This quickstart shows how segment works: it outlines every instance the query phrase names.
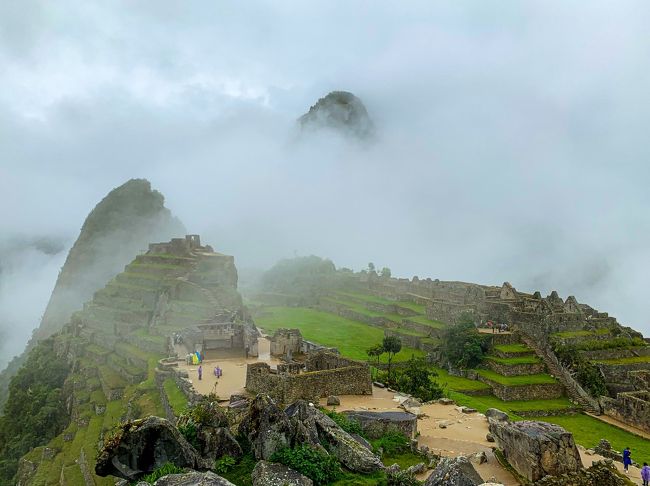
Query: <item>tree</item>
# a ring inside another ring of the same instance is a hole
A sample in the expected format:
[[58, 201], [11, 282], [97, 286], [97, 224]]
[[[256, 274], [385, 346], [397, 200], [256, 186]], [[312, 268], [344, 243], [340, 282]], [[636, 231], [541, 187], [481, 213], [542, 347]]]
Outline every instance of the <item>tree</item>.
[[383, 267], [380, 274], [382, 276], [380, 277], [385, 277], [390, 278], [391, 276], [391, 272], [390, 268], [386, 267]]
[[434, 379], [438, 376], [436, 372], [421, 359], [411, 358], [406, 367], [396, 370], [397, 375], [395, 381], [398, 390], [412, 395], [423, 401], [428, 401], [440, 398], [443, 394], [443, 390]]
[[368, 272], [370, 273], [375, 272], [375, 267], [374, 263], [370, 262], [369, 264], [368, 262]]
[[379, 357], [385, 352], [383, 347], [380, 343], [376, 345], [371, 347], [366, 350], [366, 354], [368, 355], [370, 359], [375, 358], [378, 366], [379, 362]]
[[388, 372], [389, 378], [391, 373], [391, 366], [392, 360], [395, 355], [401, 351], [402, 345], [401, 339], [397, 336], [384, 336], [382, 344], [383, 351], [388, 354]]
[[461, 368], [472, 368], [478, 365], [482, 360], [486, 346], [484, 338], [478, 332], [474, 323], [474, 317], [470, 314], [464, 314], [459, 318], [459, 322], [454, 326], [448, 328], [443, 337], [443, 348], [446, 358], [453, 366]]

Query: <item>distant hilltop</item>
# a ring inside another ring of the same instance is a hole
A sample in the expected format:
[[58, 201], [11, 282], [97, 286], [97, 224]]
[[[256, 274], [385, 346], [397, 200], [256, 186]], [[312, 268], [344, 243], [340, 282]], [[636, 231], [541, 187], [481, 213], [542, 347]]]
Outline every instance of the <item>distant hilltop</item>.
[[309, 111], [298, 119], [301, 129], [308, 130], [331, 129], [344, 135], [351, 136], [361, 139], [371, 138], [375, 132], [374, 124], [360, 98], [349, 92], [343, 91], [333, 91], [318, 100], [316, 104], [310, 107]]

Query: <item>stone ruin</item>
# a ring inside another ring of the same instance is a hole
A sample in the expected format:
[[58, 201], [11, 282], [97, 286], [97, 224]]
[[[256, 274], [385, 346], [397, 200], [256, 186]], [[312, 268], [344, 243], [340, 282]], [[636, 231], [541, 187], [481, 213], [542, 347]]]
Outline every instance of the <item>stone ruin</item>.
[[345, 358], [327, 351], [317, 351], [308, 356], [304, 365], [306, 371], [302, 371], [302, 366], [285, 366], [279, 365], [277, 370], [273, 370], [267, 363], [260, 362], [247, 365], [246, 389], [253, 394], [265, 393], [280, 403], [289, 403], [296, 400], [301, 399], [317, 402], [319, 398], [334, 395], [372, 395], [372, 385], [369, 364]]
[[210, 245], [202, 246], [201, 247], [200, 236], [193, 234], [194, 235], [186, 235], [185, 238], [172, 238], [169, 242], [153, 243], [149, 243], [148, 253], [153, 254], [163, 254], [179, 256], [188, 256], [195, 252], [215, 253], [213, 249]]
[[179, 334], [188, 351], [198, 351], [203, 353], [207, 359], [230, 357], [241, 357], [258, 356], [258, 330], [252, 325], [244, 324], [231, 321], [196, 325], [182, 330]]
[[276, 330], [272, 337], [269, 338], [270, 344], [270, 355], [278, 357], [290, 357], [303, 352], [303, 339], [299, 329], [290, 329], [282, 328], [277, 330]]
[[644, 431], [650, 433], [650, 371], [646, 370], [628, 371], [630, 383], [635, 389], [635, 391], [624, 392], [618, 393], [616, 398], [605, 397], [601, 397], [600, 402], [605, 414], [621, 421], [632, 425], [639, 428]]

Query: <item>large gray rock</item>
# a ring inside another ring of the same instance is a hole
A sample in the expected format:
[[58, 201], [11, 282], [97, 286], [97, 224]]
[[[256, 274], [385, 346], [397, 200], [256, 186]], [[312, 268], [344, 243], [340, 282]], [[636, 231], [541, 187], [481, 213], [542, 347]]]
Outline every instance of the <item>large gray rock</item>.
[[362, 473], [370, 473], [383, 468], [382, 461], [363, 445], [342, 429], [329, 417], [313, 407], [309, 406], [306, 402], [301, 400], [287, 407], [286, 412], [294, 426], [294, 438], [296, 444], [308, 443], [315, 447], [323, 447], [329, 453], [335, 456], [345, 466], [350, 470]]
[[579, 471], [582, 467], [580, 456], [572, 435], [562, 427], [544, 422], [528, 421], [522, 421], [513, 423], [491, 419], [489, 429], [497, 444], [510, 464], [523, 476], [532, 481], [536, 481], [547, 475], [558, 476]]
[[234, 484], [210, 471], [203, 473], [193, 471], [185, 474], [175, 474], [167, 475], [157, 480], [154, 484], [154, 486], [235, 486]]
[[[213, 461], [227, 455], [234, 457], [240, 457], [242, 454], [242, 449], [232, 434], [229, 429], [229, 420], [224, 410], [216, 401], [212, 402], [205, 401], [198, 404], [194, 413], [186, 413], [181, 415], [176, 423], [178, 428], [192, 424], [196, 429], [196, 433], [198, 445], [198, 451], [203, 458]], [[200, 423], [196, 423], [193, 417], [196, 413], [196, 409], [200, 409], [201, 413], [201, 419]]]
[[509, 417], [507, 413], [503, 412], [500, 410], [494, 408], [490, 408], [486, 410], [485, 415], [488, 419], [493, 419], [503, 421], [508, 421]]
[[253, 470], [252, 475], [252, 480], [253, 486], [313, 486], [313, 480], [284, 465], [265, 461], [259, 461]]
[[247, 414], [239, 425], [239, 432], [247, 437], [250, 442], [256, 459], [261, 460], [268, 460], [276, 452], [291, 445], [292, 428], [288, 417], [275, 403], [268, 395], [260, 394], [252, 401]]
[[350, 419], [358, 421], [366, 436], [372, 439], [377, 439], [389, 432], [400, 432], [408, 438], [415, 438], [417, 431], [417, 415], [408, 412], [388, 411], [384, 412], [364, 411], [345, 411], [344, 414]]
[[98, 455], [95, 470], [96, 474], [103, 476], [111, 475], [132, 481], [152, 472], [167, 463], [171, 463], [179, 467], [184, 467], [201, 470], [209, 469], [212, 465], [212, 461], [203, 459], [191, 445], [187, 442], [178, 429], [165, 419], [159, 417], [151, 416], [144, 419], [128, 422], [122, 426], [114, 437], [105, 439], [104, 446]]
[[484, 482], [466, 456], [461, 456], [453, 458], [442, 457], [432, 473], [425, 482], [423, 486], [477, 486]]

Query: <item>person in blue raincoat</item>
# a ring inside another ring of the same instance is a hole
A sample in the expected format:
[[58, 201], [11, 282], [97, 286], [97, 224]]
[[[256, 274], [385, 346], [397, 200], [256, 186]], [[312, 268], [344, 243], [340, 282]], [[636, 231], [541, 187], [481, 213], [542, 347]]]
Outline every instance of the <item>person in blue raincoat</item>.
[[623, 452], [623, 459], [624, 469], [626, 473], [628, 472], [628, 468], [632, 463], [631, 456], [631, 452], [629, 447], [626, 447], [624, 451]]

